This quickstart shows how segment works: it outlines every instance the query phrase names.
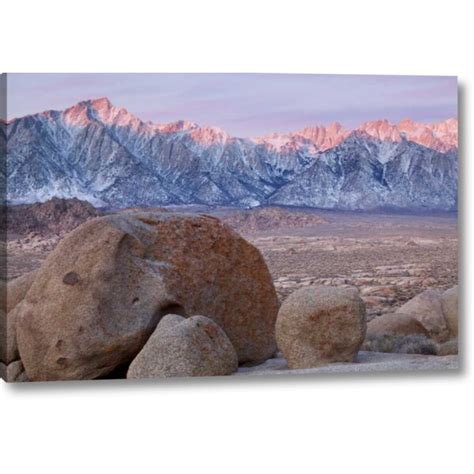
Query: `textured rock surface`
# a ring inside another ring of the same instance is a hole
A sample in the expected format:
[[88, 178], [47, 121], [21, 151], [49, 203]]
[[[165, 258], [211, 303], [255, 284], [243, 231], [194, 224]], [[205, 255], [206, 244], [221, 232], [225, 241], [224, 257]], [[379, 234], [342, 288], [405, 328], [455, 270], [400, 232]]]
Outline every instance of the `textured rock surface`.
[[261, 255], [254, 247], [214, 218], [170, 213], [126, 213], [103, 217], [87, 222], [69, 234], [47, 258], [22, 303], [17, 325], [17, 337], [20, 355], [29, 378], [33, 380], [44, 380], [94, 378], [105, 375], [121, 364], [130, 362], [141, 349], [161, 318], [167, 313], [206, 314], [221, 326], [232, 342], [241, 361], [258, 361], [270, 357], [275, 350], [274, 327], [278, 306], [277, 298], [269, 272]]
[[416, 319], [410, 315], [399, 313], [389, 313], [375, 318], [367, 324], [367, 336], [376, 336], [385, 334], [398, 335], [403, 335], [420, 334], [429, 337], [429, 333], [423, 325]]
[[439, 342], [445, 342], [449, 337], [449, 330], [445, 319], [443, 313], [441, 301], [441, 296], [439, 292], [434, 290], [427, 290], [414, 297], [398, 309], [395, 313], [409, 314], [420, 322], [426, 329], [432, 338]]
[[28, 379], [21, 360], [16, 360], [16, 361], [9, 363], [6, 369], [6, 376], [8, 382], [24, 382], [29, 381]]
[[12, 280], [8, 282], [7, 287], [7, 312], [10, 312], [21, 301], [22, 301], [33, 282], [37, 271], [32, 271]]
[[15, 311], [15, 307], [22, 301], [34, 280], [36, 272], [30, 272], [7, 283], [6, 298], [6, 303], [5, 308], [7, 312], [5, 321], [0, 326], [0, 340], [1, 344], [0, 359], [8, 364], [19, 357], [16, 339], [16, 323], [15, 325], [17, 311]]
[[24, 370], [21, 360], [16, 360], [7, 365], [0, 361], [0, 378], [8, 382], [24, 382], [29, 381]]
[[238, 358], [232, 344], [222, 329], [209, 318], [202, 316], [193, 316], [187, 319], [176, 315], [169, 315], [164, 317], [141, 351], [132, 362], [127, 374], [127, 378], [139, 379], [144, 378], [229, 375], [238, 369]]
[[341, 288], [314, 286], [297, 290], [286, 299], [279, 310], [276, 326], [276, 332], [277, 344], [287, 361], [290, 368], [303, 368], [314, 367], [333, 362], [349, 362], [354, 359], [364, 339], [366, 331], [366, 316], [364, 303], [360, 298], [357, 290], [353, 288]]
[[454, 287], [449, 289], [444, 292], [441, 297], [441, 301], [443, 313], [451, 335], [453, 337], [458, 337], [458, 286]]

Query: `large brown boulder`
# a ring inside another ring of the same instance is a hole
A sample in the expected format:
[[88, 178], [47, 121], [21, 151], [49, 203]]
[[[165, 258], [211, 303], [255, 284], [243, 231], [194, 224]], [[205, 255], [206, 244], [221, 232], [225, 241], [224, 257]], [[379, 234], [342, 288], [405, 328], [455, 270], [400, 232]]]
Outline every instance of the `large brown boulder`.
[[349, 362], [353, 361], [364, 339], [366, 332], [366, 313], [365, 306], [356, 288], [340, 288], [320, 286], [312, 286], [297, 290], [284, 301], [279, 311], [276, 326], [276, 337], [278, 346], [286, 359], [290, 369], [315, 367], [333, 362]]
[[441, 301], [443, 313], [450, 332], [451, 337], [458, 337], [458, 287], [456, 286], [449, 289], [444, 292], [441, 297]]
[[388, 313], [377, 317], [367, 323], [367, 336], [379, 336], [387, 334], [394, 335], [407, 335], [420, 334], [429, 337], [429, 333], [423, 325], [416, 319], [410, 315], [399, 313]]
[[106, 375], [119, 365], [131, 362], [141, 349], [163, 316], [169, 313], [190, 314], [206, 314], [223, 328], [236, 350], [240, 361], [258, 361], [270, 357], [275, 350], [274, 327], [278, 306], [277, 296], [268, 269], [258, 250], [215, 218], [183, 214], [138, 212], [107, 216], [88, 221], [66, 236], [45, 261], [21, 305], [17, 323], [17, 336], [19, 351], [28, 376], [31, 380], [84, 379]]
[[6, 289], [6, 303], [3, 308], [7, 312], [6, 317], [0, 326], [0, 345], [1, 343], [0, 359], [7, 364], [19, 358], [18, 349], [16, 339], [16, 323], [15, 325], [17, 311], [15, 311], [15, 307], [22, 301], [33, 282], [37, 271], [33, 271], [25, 274], [8, 282]]
[[413, 298], [399, 308], [396, 312], [410, 315], [421, 323], [429, 333], [430, 337], [438, 342], [445, 342], [449, 337], [449, 330], [445, 319], [443, 313], [441, 301], [441, 294], [437, 291], [428, 289]]
[[193, 316], [187, 319], [177, 315], [166, 315], [159, 324], [143, 348], [132, 362], [127, 373], [127, 378], [137, 379], [146, 378], [200, 376], [215, 376], [228, 375], [236, 371], [238, 367], [238, 359], [234, 348], [223, 330], [212, 320], [203, 316]]

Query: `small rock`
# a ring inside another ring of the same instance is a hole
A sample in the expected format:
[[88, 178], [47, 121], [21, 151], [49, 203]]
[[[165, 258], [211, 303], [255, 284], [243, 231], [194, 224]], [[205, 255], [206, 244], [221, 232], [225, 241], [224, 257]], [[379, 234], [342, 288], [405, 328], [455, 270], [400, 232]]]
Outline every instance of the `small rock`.
[[454, 287], [449, 289], [444, 292], [441, 297], [441, 301], [443, 313], [451, 335], [453, 337], [458, 337], [458, 286]]
[[421, 334], [429, 338], [429, 333], [423, 325], [416, 319], [409, 315], [401, 313], [389, 313], [375, 318], [368, 323], [367, 328], [367, 336], [378, 336], [386, 334], [399, 335]]
[[21, 360], [17, 360], [8, 364], [6, 369], [7, 379], [8, 382], [24, 382], [29, 381], [27, 376], [23, 365]]
[[439, 342], [445, 342], [449, 337], [449, 330], [445, 319], [443, 313], [441, 302], [441, 295], [437, 291], [431, 290], [426, 290], [407, 302], [396, 311], [396, 313], [401, 313], [410, 315], [419, 321], [429, 333], [431, 338]]
[[364, 304], [355, 288], [340, 288], [320, 286], [313, 286], [295, 291], [283, 303], [278, 314], [276, 326], [277, 345], [284, 355], [291, 369], [315, 367], [333, 362], [351, 362], [355, 357], [364, 339], [366, 331], [366, 312]]
[[238, 360], [236, 352], [230, 341], [222, 329], [209, 318], [202, 316], [193, 316], [187, 319], [177, 315], [167, 315], [162, 320], [143, 348], [132, 362], [127, 374], [127, 378], [134, 379], [166, 377], [209, 376], [230, 375], [238, 369]]

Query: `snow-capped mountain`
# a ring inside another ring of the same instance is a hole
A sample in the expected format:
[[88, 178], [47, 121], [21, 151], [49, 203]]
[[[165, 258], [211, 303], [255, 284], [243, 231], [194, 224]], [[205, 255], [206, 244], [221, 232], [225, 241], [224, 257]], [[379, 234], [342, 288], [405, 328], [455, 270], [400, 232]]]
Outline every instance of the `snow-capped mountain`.
[[369, 136], [365, 131], [354, 131], [337, 146], [323, 153], [304, 171], [289, 183], [282, 187], [269, 198], [269, 203], [300, 206], [347, 209], [367, 209], [382, 208], [424, 210], [422, 209], [455, 210], [457, 201], [457, 154], [453, 151], [445, 154], [404, 139], [400, 141], [383, 141]]
[[233, 137], [216, 127], [203, 127], [191, 122], [182, 121], [161, 125], [142, 121], [122, 108], [115, 107], [105, 98], [81, 102], [65, 111], [50, 111], [15, 119], [1, 127], [0, 146], [7, 146], [7, 195], [10, 202], [38, 202], [54, 197], [78, 197], [94, 204], [118, 207], [176, 204], [198, 204], [252, 206], [271, 203], [276, 204], [345, 209], [397, 208], [402, 209], [455, 210], [457, 202], [457, 122], [454, 118], [437, 124], [421, 124], [406, 120], [395, 125], [383, 120], [364, 124], [355, 131], [346, 130], [339, 124], [306, 128], [298, 132], [247, 139]]

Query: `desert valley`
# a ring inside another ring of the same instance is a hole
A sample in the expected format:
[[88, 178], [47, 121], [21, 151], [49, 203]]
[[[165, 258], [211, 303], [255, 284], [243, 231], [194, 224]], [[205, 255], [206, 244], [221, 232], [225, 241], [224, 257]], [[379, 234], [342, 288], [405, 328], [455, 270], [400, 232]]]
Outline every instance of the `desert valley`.
[[6, 260], [2, 266], [8, 293], [2, 327], [2, 369], [10, 381], [25, 381], [280, 373], [361, 372], [456, 369], [458, 365], [457, 119], [452, 118], [434, 123], [376, 120], [348, 129], [337, 123], [251, 138], [234, 137], [221, 129], [184, 121], [163, 124], [147, 123], [105, 98], [83, 101], [65, 110], [41, 112], [2, 123], [0, 141], [7, 149]]
[[[9, 281], [39, 268], [48, 255], [69, 232], [84, 222], [108, 214], [125, 214], [140, 211], [176, 214], [213, 215], [240, 234], [261, 252], [270, 271], [280, 304], [295, 290], [316, 285], [344, 288], [357, 287], [365, 304], [368, 322], [396, 311], [408, 301], [427, 290], [444, 291], [457, 285], [457, 263], [458, 245], [456, 216], [448, 213], [427, 215], [372, 213], [276, 207], [266, 207], [247, 210], [201, 206], [171, 206], [167, 208], [108, 210], [94, 208], [91, 204], [75, 199], [65, 200], [56, 198], [45, 203], [16, 206], [10, 208], [7, 247], [7, 270]], [[419, 361], [422, 369], [456, 367], [457, 348], [437, 343], [429, 338], [404, 336], [396, 338], [367, 339], [362, 349], [376, 352], [421, 354], [427, 355], [444, 354], [433, 367]], [[264, 371], [258, 365], [252, 373], [257, 374], [287, 369], [282, 359], [275, 359], [274, 365], [266, 363]], [[348, 371], [347, 367], [336, 366], [335, 371]], [[397, 368], [402, 371], [410, 360]], [[381, 370], [393, 367], [382, 364]], [[243, 368], [242, 373], [248, 373], [250, 369]], [[368, 356], [361, 352], [362, 361]], [[399, 358], [393, 362], [400, 364]]]
[[[213, 215], [242, 235], [260, 250], [270, 270], [280, 301], [296, 289], [313, 284], [341, 286], [353, 285], [359, 288], [366, 304], [369, 319], [392, 310], [428, 288], [446, 289], [457, 284], [458, 247], [456, 214], [425, 215], [360, 213], [274, 207], [243, 210], [224, 208], [217, 209], [200, 206], [159, 208], [159, 211], [200, 213]], [[7, 279], [15, 278], [38, 268], [62, 237], [83, 222], [111, 211], [98, 210], [88, 203], [77, 200], [54, 199], [42, 204], [15, 206], [11, 210], [7, 244], [8, 254]], [[119, 212], [130, 212], [129, 208]]]

